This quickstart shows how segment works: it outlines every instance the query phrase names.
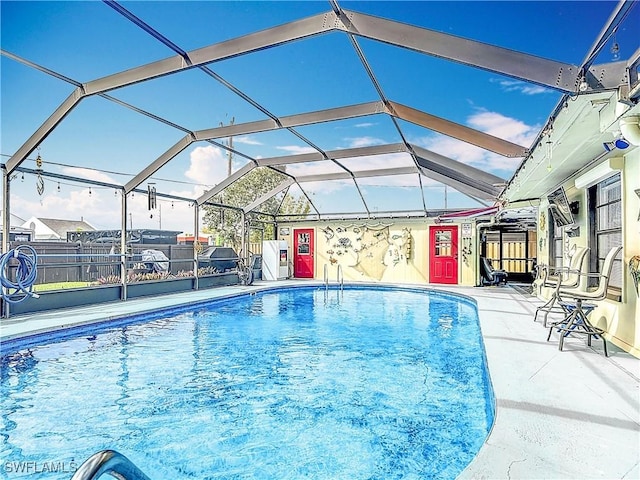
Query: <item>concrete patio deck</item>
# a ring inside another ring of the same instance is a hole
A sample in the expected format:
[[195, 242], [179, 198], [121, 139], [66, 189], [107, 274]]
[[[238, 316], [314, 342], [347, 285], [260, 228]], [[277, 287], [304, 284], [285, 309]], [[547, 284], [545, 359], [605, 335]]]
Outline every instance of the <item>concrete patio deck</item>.
[[[457, 478], [464, 479], [640, 479], [640, 360], [609, 344], [609, 357], [603, 357], [601, 340], [593, 339], [593, 347], [587, 347], [585, 337], [567, 338], [563, 352], [558, 350], [558, 338], [556, 334], [547, 342], [548, 329], [533, 321], [534, 309], [542, 302], [512, 287], [444, 287], [431, 285], [434, 289], [454, 292], [474, 298], [477, 302], [489, 367], [497, 404], [494, 428], [476, 458]], [[260, 282], [250, 287], [226, 287], [131, 301], [17, 317], [1, 321], [0, 339], [4, 341], [34, 332], [50, 331], [73, 325], [90, 323], [140, 312], [237, 294], [275, 286], [301, 285], [302, 281], [282, 281], [278, 282]]]
[[608, 343], [609, 357], [604, 357], [601, 340], [592, 340], [593, 348], [587, 347], [584, 335], [566, 339], [563, 351], [558, 350], [558, 336], [555, 332], [547, 343], [548, 329], [533, 321], [535, 309], [541, 302], [512, 288], [487, 287], [470, 289], [458, 288], [449, 290], [472, 296], [477, 302], [489, 367], [497, 403], [494, 428], [477, 457], [458, 478], [465, 479], [640, 479], [640, 360]]

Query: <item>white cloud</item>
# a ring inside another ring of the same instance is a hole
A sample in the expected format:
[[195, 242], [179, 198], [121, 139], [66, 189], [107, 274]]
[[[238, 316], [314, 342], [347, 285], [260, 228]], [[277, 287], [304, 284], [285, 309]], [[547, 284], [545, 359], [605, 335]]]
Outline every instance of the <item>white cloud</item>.
[[552, 90], [542, 86], [516, 80], [505, 80], [493, 79], [492, 82], [497, 82], [501, 86], [504, 91], [511, 92], [518, 92], [522, 93], [526, 95], [535, 95], [540, 94], [551, 93]]
[[[58, 192], [58, 180], [45, 178], [45, 193], [38, 197], [34, 187], [33, 176], [27, 176], [26, 181], [12, 183], [11, 210], [26, 220], [31, 217], [52, 218], [71, 220], [83, 219], [98, 229], [121, 229], [121, 213], [122, 201], [120, 192], [108, 188], [78, 184], [71, 185], [62, 181]], [[149, 212], [147, 195], [137, 193], [129, 196], [128, 206], [127, 227], [133, 223], [133, 228], [159, 228], [192, 232], [194, 228], [194, 208], [189, 206], [189, 202], [165, 199], [159, 196], [157, 202], [159, 208]], [[195, 148], [191, 153], [189, 166], [185, 174], [187, 178], [203, 185], [186, 185], [158, 182], [158, 191], [184, 198], [198, 198], [207, 189], [206, 185], [213, 185], [226, 177], [227, 159], [224, 152], [212, 146]], [[118, 185], [125, 182], [115, 180], [110, 174], [91, 169], [78, 167], [61, 167], [60, 172], [69, 176]], [[181, 180], [178, 173], [175, 180]]]
[[434, 188], [432, 187], [444, 188], [444, 185], [440, 182], [436, 180], [426, 177], [422, 176], [422, 184], [424, 188]]
[[468, 123], [470, 127], [523, 146], [529, 146], [539, 130], [538, 126], [532, 127], [527, 125], [523, 122], [503, 115], [495, 112], [480, 111], [468, 118]]
[[[353, 172], [399, 167], [411, 167], [416, 165], [407, 153], [393, 153], [380, 155], [343, 159], [338, 161]], [[321, 161], [302, 164], [295, 164], [288, 166], [287, 172], [297, 177], [310, 175], [345, 172], [342, 168], [332, 162]], [[358, 184], [365, 185], [410, 186], [418, 185], [417, 173], [413, 175], [399, 175], [365, 178], [358, 178]], [[346, 185], [354, 186], [351, 180], [330, 182], [314, 182], [311, 188], [315, 193], [328, 194]], [[305, 186], [310, 184], [305, 182]]]
[[392, 168], [414, 166], [415, 164], [409, 153], [388, 153], [390, 154], [374, 155], [350, 158], [344, 160], [340, 160], [346, 167], [355, 172], [365, 170], [375, 170], [387, 168]]
[[[89, 195], [89, 186], [69, 186], [62, 184], [62, 190], [58, 193], [56, 189], [57, 181], [47, 180], [45, 194], [40, 198], [34, 191], [34, 182], [12, 182], [12, 212], [26, 219], [32, 216], [76, 220], [84, 219], [99, 229], [120, 229], [121, 219], [121, 197], [112, 190], [93, 186]], [[520, 162], [520, 158], [507, 158], [443, 135], [431, 135], [411, 142], [459, 161], [506, 178], [512, 173]], [[201, 185], [171, 185], [177, 189], [166, 193], [185, 198], [197, 198], [212, 186], [226, 178], [227, 168], [227, 153], [213, 145], [195, 147], [191, 152], [189, 166], [184, 173], [185, 177]], [[157, 228], [161, 225], [165, 229], [192, 232], [194, 210], [188, 202], [167, 200], [159, 197], [158, 201], [162, 211], [148, 212], [146, 195], [137, 194], [128, 202], [130, 216], [127, 220], [127, 226], [132, 219], [134, 228]], [[531, 145], [539, 130], [539, 125], [528, 125], [521, 121], [497, 113], [484, 110], [478, 110], [465, 121], [470, 127], [526, 147]], [[342, 159], [343, 164], [354, 171], [411, 165], [412, 161], [406, 161], [407, 155], [392, 154], [350, 159]], [[301, 184], [306, 191], [318, 195], [335, 195], [346, 188], [353, 189], [353, 181], [343, 181], [308, 183]], [[303, 175], [334, 172], [337, 168], [333, 162], [310, 162], [290, 166], [288, 171], [296, 175]], [[108, 183], [119, 184], [109, 174], [79, 167], [67, 167], [62, 170], [66, 175]], [[416, 184], [415, 175], [382, 177], [358, 181], [362, 185], [408, 186]], [[380, 139], [368, 136], [344, 138], [351, 147], [375, 145], [382, 143]], [[283, 146], [278, 149], [295, 154], [314, 152], [313, 148], [305, 146]], [[423, 186], [430, 186], [438, 183], [423, 177]]]
[[263, 143], [250, 137], [251, 136], [237, 136], [239, 137], [234, 137], [234, 142], [247, 145], [263, 145]]
[[222, 149], [210, 145], [197, 147], [190, 153], [190, 165], [185, 174], [186, 177], [200, 184], [209, 185], [216, 185], [227, 177], [227, 158]]
[[277, 150], [282, 150], [288, 152], [292, 154], [298, 154], [313, 153], [317, 151], [313, 147], [289, 146], [279, 146], [275, 148], [279, 149]]
[[329, 161], [320, 161], [318, 162], [313, 162], [293, 164], [287, 165], [286, 172], [294, 176], [303, 176], [320, 174], [335, 173], [345, 171], [333, 162]]
[[49, 218], [69, 220], [84, 220], [99, 229], [104, 225], [110, 225], [109, 229], [119, 227], [120, 221], [120, 196], [113, 195], [113, 190], [94, 187], [89, 187], [76, 188], [69, 190], [70, 187], [63, 185], [60, 192], [46, 184], [45, 192], [42, 197], [35, 197], [31, 195], [17, 195], [12, 198], [12, 211], [20, 212], [25, 220], [33, 216], [40, 218]]
[[301, 186], [308, 194], [319, 195], [326, 195], [338, 192], [347, 188], [353, 188], [353, 180], [336, 180], [334, 181], [306, 182], [301, 184]]
[[[503, 177], [510, 175], [521, 162], [521, 158], [510, 158], [488, 151], [476, 146], [442, 135], [434, 135], [412, 141], [418, 145], [445, 156]], [[530, 126], [520, 121], [495, 112], [481, 110], [469, 117], [466, 122], [470, 127], [494, 136], [528, 148], [532, 143], [540, 129], [539, 125]]]
[[[175, 200], [159, 197], [157, 199], [157, 209], [150, 211], [148, 210], [147, 199], [146, 195], [136, 195], [128, 200], [129, 210], [132, 214], [133, 228], [151, 228], [156, 229], [161, 226], [163, 230], [172, 230], [190, 233], [194, 231], [194, 214], [193, 202], [179, 200]], [[187, 188], [165, 191], [165, 193], [177, 197], [188, 199], [196, 199], [208, 189], [201, 185], [195, 185], [190, 189]], [[202, 219], [204, 213], [204, 209], [200, 209], [200, 229], [204, 226]]]
[[384, 143], [382, 140], [377, 138], [368, 136], [362, 137], [354, 137], [344, 139], [349, 143], [348, 148], [355, 148], [371, 146], [376, 145], [380, 145]]
[[106, 183], [118, 184], [119, 185], [123, 183], [117, 182], [110, 176], [106, 173], [87, 168], [75, 167], [63, 167], [62, 172], [66, 175], [74, 177], [82, 178]]
[[411, 174], [375, 177], [358, 178], [358, 184], [361, 186], [371, 186], [394, 187], [406, 188], [413, 187], [420, 187], [417, 171], [415, 174]]
[[[97, 186], [79, 185], [68, 185], [62, 182], [58, 192], [56, 180], [45, 179], [45, 193], [41, 196], [37, 195], [30, 175], [22, 182], [12, 182], [11, 211], [25, 220], [31, 217], [52, 218], [70, 220], [84, 220], [99, 230], [121, 228], [121, 212], [122, 200], [119, 190], [116, 195], [112, 189]], [[194, 228], [194, 210], [190, 202], [166, 199], [161, 197], [157, 198], [158, 208], [149, 212], [147, 195], [135, 193], [129, 196], [127, 204], [128, 208], [127, 226], [132, 225], [134, 229], [149, 228], [193, 232]], [[211, 182], [212, 175], [208, 170], [208, 163], [223, 165], [222, 177], [226, 177], [226, 159], [213, 147], [205, 147], [192, 153], [189, 171], [198, 182], [205, 180]], [[207, 188], [203, 185], [186, 185], [172, 184], [177, 189], [170, 191], [160, 188], [158, 190], [182, 198], [197, 198], [204, 193]], [[76, 177], [117, 184], [107, 175], [87, 169], [66, 167], [65, 174]]]
[[535, 95], [545, 93], [549, 93], [553, 92], [551, 90], [541, 86], [537, 85], [529, 85], [527, 86], [526, 86], [521, 89], [522, 93], [526, 94], [527, 95]]
[[359, 123], [354, 125], [355, 128], [368, 128], [373, 126], [377, 124], [370, 122], [362, 122], [364, 123]]

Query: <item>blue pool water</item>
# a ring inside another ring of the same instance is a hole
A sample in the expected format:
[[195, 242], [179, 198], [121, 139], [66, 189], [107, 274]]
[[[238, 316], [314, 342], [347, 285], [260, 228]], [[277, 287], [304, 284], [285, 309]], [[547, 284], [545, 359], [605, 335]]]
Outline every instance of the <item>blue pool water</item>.
[[132, 318], [126, 323], [36, 345], [3, 346], [1, 385], [1, 477], [34, 479], [70, 479], [73, 469], [98, 450], [112, 448], [129, 457], [153, 479], [454, 479], [476, 455], [493, 423], [493, 405], [476, 310], [472, 302], [445, 294], [405, 289], [360, 288], [341, 291], [291, 287], [153, 315], [150, 319]]

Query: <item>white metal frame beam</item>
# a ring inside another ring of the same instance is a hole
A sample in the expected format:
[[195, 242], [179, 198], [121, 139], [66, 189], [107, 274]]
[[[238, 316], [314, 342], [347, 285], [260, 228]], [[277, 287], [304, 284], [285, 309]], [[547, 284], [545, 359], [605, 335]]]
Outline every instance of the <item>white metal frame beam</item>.
[[400, 167], [384, 169], [378, 169], [357, 171], [352, 174], [345, 172], [337, 172], [321, 174], [307, 175], [295, 177], [296, 181], [299, 183], [304, 183], [322, 181], [349, 180], [353, 178], [367, 178], [385, 176], [390, 176], [412, 174], [418, 173], [418, 169], [414, 166], [407, 167]]
[[252, 163], [248, 163], [225, 179], [217, 185], [211, 189], [204, 193], [196, 199], [196, 203], [199, 205], [203, 204], [240, 178], [247, 174], [257, 166]]
[[[415, 154], [416, 161], [423, 171], [426, 176], [435, 179], [456, 189], [475, 197], [487, 200], [495, 200], [498, 196], [505, 181], [501, 178], [474, 167], [416, 146], [412, 146]], [[439, 178], [435, 178], [434, 174], [441, 177], [450, 179], [451, 181]], [[463, 185], [464, 189], [459, 188]]]
[[[334, 180], [345, 180], [371, 177], [376, 176], [388, 176], [418, 173], [450, 186], [470, 196], [487, 200], [495, 200], [506, 180], [474, 167], [414, 145], [409, 145], [417, 166], [388, 168], [363, 171], [343, 172], [309, 175], [292, 176], [297, 184], [312, 182]], [[332, 158], [347, 158], [359, 156], [373, 156], [394, 153], [409, 152], [402, 143], [384, 145], [332, 151], [326, 152]], [[265, 158], [257, 160], [259, 165], [279, 166], [293, 163], [319, 161], [326, 160], [318, 154], [302, 154], [282, 157]], [[446, 179], [449, 174], [450, 180]]]
[[[186, 136], [171, 147], [126, 184], [124, 189], [128, 192], [137, 187], [171, 160], [193, 142], [243, 135], [317, 123], [340, 120], [385, 112], [382, 102], [372, 102], [288, 116], [279, 119], [280, 125], [272, 119], [224, 126], [196, 131]], [[319, 152], [308, 154], [323, 160], [328, 160], [327, 156]], [[264, 166], [270, 166], [257, 160], [255, 162]]]
[[575, 92], [579, 73], [579, 66], [559, 62], [448, 34], [343, 9], [344, 16], [337, 28], [355, 35], [364, 37], [466, 65], [498, 73], [566, 92]]
[[[400, 153], [407, 153], [406, 147], [399, 142], [394, 144], [375, 145], [373, 146], [348, 148], [338, 150], [334, 150], [325, 152], [330, 159], [342, 159]], [[292, 164], [314, 162], [328, 160], [318, 153], [309, 153], [307, 154], [299, 154], [284, 156], [262, 158], [256, 160], [259, 166], [280, 166]]]
[[[84, 98], [91, 95], [104, 95], [108, 91], [197, 67], [203, 68], [208, 64], [337, 30], [347, 33], [354, 43], [373, 82], [377, 82], [354, 38], [359, 36], [473, 67], [483, 69], [569, 93], [575, 93], [581, 74], [580, 67], [538, 57], [427, 29], [342, 9], [332, 1], [332, 11], [249, 34], [107, 76], [79, 85], [72, 93], [9, 159], [5, 167], [7, 176], [11, 174], [75, 107]], [[286, 129], [316, 149], [317, 153], [267, 159], [253, 160], [195, 201], [199, 206], [257, 166], [269, 167], [310, 161], [331, 160], [346, 171], [325, 179], [351, 178], [360, 193], [356, 179], [376, 175], [393, 175], [405, 170], [417, 171], [475, 197], [494, 199], [497, 195], [495, 183], [502, 183], [501, 179], [464, 164], [416, 147], [408, 145], [398, 124], [394, 121], [405, 143], [362, 149], [325, 152], [292, 129], [293, 127], [381, 113], [404, 120], [508, 157], [524, 157], [529, 153], [526, 148], [442, 118], [387, 100], [380, 90], [382, 101], [306, 113], [211, 129], [190, 132], [123, 186], [126, 193], [133, 191], [149, 177], [194, 142], [280, 129]], [[356, 156], [409, 151], [413, 154], [417, 167], [374, 170], [363, 172], [352, 172], [336, 160]], [[625, 67], [624, 62], [589, 68], [599, 72], [597, 88], [615, 88], [619, 86]], [[315, 175], [289, 180], [303, 182], [324, 177]]]
[[91, 81], [76, 89], [19, 149], [6, 163], [8, 175], [41, 143], [62, 120], [84, 97], [101, 93], [209, 63], [280, 45], [296, 40], [321, 34], [334, 29], [335, 13], [328, 12], [250, 34], [230, 40], [187, 52], [187, 60], [181, 54]]
[[[304, 193], [304, 189], [300, 183], [327, 180], [354, 180], [374, 176], [409, 174], [420, 174], [416, 166], [373, 170], [368, 172], [356, 171], [352, 172], [346, 171], [328, 174], [294, 176], [287, 172], [292, 178], [292, 183], [298, 183]], [[398, 153], [408, 153], [407, 148], [402, 144], [389, 144], [338, 150], [326, 152], [331, 159], [353, 158], [367, 156], [373, 156]], [[317, 153], [304, 154], [258, 159], [258, 165], [275, 167], [304, 162], [310, 162], [327, 160]], [[259, 200], [258, 206], [273, 196], [280, 192], [276, 190], [272, 195], [266, 194]], [[244, 208], [247, 212], [252, 210], [256, 207], [253, 204]], [[355, 187], [359, 190], [357, 182]]]
[[267, 192], [250, 204], [243, 208], [245, 214], [250, 212], [268, 200], [291, 186], [295, 182], [292, 178], [288, 178], [285, 180], [268, 192]]
[[16, 152], [7, 162], [6, 167], [7, 174], [10, 175], [28, 156], [56, 127], [73, 109], [85, 95], [82, 87], [77, 87], [52, 114], [30, 137]]
[[404, 120], [434, 131], [507, 157], [525, 157], [528, 153], [528, 149], [524, 147], [480, 131], [465, 126], [418, 110], [392, 101], [389, 101], [390, 114]]
[[378, 114], [387, 112], [382, 102], [372, 102], [297, 114], [278, 118], [278, 122], [271, 119], [224, 126], [208, 129], [201, 130], [194, 132], [197, 140], [202, 140], [251, 134], [275, 130], [285, 128], [301, 126]]
[[187, 58], [178, 55], [88, 82], [77, 88], [7, 162], [6, 167], [9, 174], [40, 144], [69, 112], [86, 96], [98, 94], [198, 66], [268, 48], [338, 29], [350, 33], [480, 68], [567, 91], [574, 91], [577, 77], [576, 67], [441, 33], [418, 27], [403, 24], [350, 11], [344, 11], [349, 21], [344, 25], [344, 14], [340, 20], [335, 12], [331, 11], [191, 51], [187, 53]]
[[[279, 126], [272, 119], [224, 126], [196, 131], [186, 136], [164, 153], [126, 184], [125, 188], [127, 192], [137, 187], [195, 141], [201, 141], [275, 130], [286, 127], [294, 127], [376, 114], [385, 113], [502, 155], [509, 157], [523, 157], [528, 152], [526, 148], [493, 136], [394, 102], [389, 102], [390, 109], [386, 107], [382, 101], [379, 101], [281, 117]], [[357, 152], [355, 148], [329, 152], [321, 152], [256, 160], [257, 164], [263, 166], [284, 165], [288, 163], [338, 159], [377, 153]], [[384, 153], [408, 151], [402, 144], [394, 144], [376, 148], [387, 149]]]
[[328, 32], [334, 29], [335, 16], [334, 12], [328, 12], [242, 36], [187, 52], [188, 62], [181, 54], [124, 71], [89, 82], [85, 84], [86, 94], [90, 95], [103, 92], [166, 75], [187, 69], [265, 49]]
[[194, 142], [194, 137], [192, 134], [188, 134], [177, 142], [143, 170], [128, 182], [124, 186], [125, 193], [129, 193], [154, 174], [158, 170]]

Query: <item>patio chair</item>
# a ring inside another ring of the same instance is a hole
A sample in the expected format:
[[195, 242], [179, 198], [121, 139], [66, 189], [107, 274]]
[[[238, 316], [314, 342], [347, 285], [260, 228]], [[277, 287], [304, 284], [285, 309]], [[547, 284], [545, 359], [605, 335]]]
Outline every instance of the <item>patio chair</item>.
[[508, 274], [505, 270], [493, 269], [490, 261], [485, 257], [480, 257], [482, 280], [482, 285], [497, 285], [501, 283], [507, 283]]
[[594, 326], [588, 321], [588, 316], [598, 305], [584, 302], [604, 300], [606, 296], [614, 260], [623, 246], [619, 246], [611, 249], [605, 258], [601, 273], [580, 274], [581, 276], [594, 277], [599, 279], [597, 288], [591, 291], [580, 291], [576, 289], [564, 289], [560, 288], [559, 293], [562, 298], [559, 302], [565, 313], [565, 317], [560, 321], [551, 324], [547, 340], [549, 341], [554, 328], [560, 333], [559, 350], [563, 349], [564, 338], [571, 334], [582, 334], [587, 335], [587, 342], [589, 347], [593, 336], [602, 338], [605, 356], [608, 356], [606, 341], [603, 336], [604, 330]]
[[570, 260], [569, 266], [556, 268], [544, 265], [540, 267], [542, 280], [541, 287], [552, 287], [554, 290], [548, 301], [543, 305], [537, 308], [534, 317], [534, 321], [536, 321], [539, 313], [544, 312], [543, 326], [547, 328], [547, 318], [550, 312], [564, 313], [564, 311], [558, 303], [560, 299], [559, 291], [562, 289], [579, 289], [583, 264], [589, 250], [589, 248], [581, 247], [576, 247], [576, 250]]

